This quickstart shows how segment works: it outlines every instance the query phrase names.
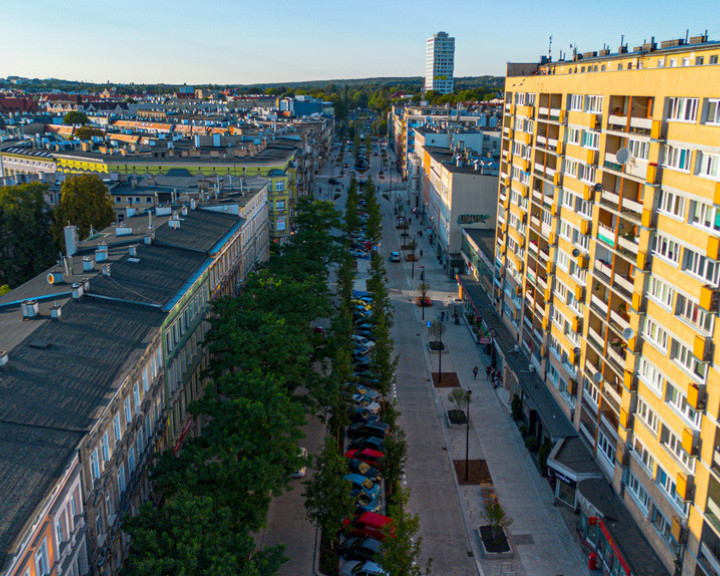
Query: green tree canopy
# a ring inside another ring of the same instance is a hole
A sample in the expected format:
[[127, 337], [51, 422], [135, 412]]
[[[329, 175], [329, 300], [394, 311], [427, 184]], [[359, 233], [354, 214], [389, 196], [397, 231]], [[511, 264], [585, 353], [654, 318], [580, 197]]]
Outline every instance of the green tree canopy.
[[67, 125], [84, 125], [89, 123], [89, 119], [85, 113], [78, 111], [70, 111], [65, 115], [63, 119], [63, 123]]
[[58, 246], [50, 236], [50, 228], [52, 221], [49, 210], [44, 198], [48, 185], [37, 183], [0, 187], [0, 285], [5, 284], [15, 287], [32, 278], [50, 266], [57, 260]]
[[54, 213], [53, 236], [58, 244], [64, 246], [63, 228], [69, 224], [78, 226], [80, 238], [83, 239], [87, 237], [91, 226], [97, 230], [101, 230], [110, 225], [116, 218], [107, 186], [103, 182], [98, 175], [86, 175], [69, 176], [61, 187], [61, 199]]

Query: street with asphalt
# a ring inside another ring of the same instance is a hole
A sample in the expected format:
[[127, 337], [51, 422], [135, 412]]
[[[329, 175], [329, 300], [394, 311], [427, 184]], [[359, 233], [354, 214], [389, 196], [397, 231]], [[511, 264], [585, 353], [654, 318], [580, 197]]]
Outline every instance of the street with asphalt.
[[[410, 262], [392, 263], [387, 259], [392, 251], [400, 251], [400, 237], [396, 229], [392, 201], [408, 205], [406, 191], [380, 183], [378, 196], [383, 216], [383, 237], [378, 250], [386, 258], [390, 296], [394, 311], [393, 337], [398, 361], [395, 386], [392, 393], [401, 414], [399, 421], [407, 436], [408, 456], [403, 484], [410, 489], [409, 511], [420, 516], [422, 545], [421, 565], [432, 559], [432, 574], [439, 576], [558, 576], [590, 575], [580, 549], [557, 508], [547, 482], [539, 474], [510, 415], [507, 393], [501, 388], [496, 390], [484, 377], [489, 358], [477, 347], [465, 323], [447, 322], [443, 339], [447, 348], [442, 358], [442, 373], [455, 373], [461, 387], [472, 390], [469, 442], [466, 446], [466, 430], [449, 427], [445, 412], [452, 407], [447, 395], [451, 388], [435, 388], [430, 374], [439, 370], [439, 354], [429, 351], [427, 321], [439, 319], [441, 310], [448, 311], [447, 317], [452, 319], [457, 297], [457, 283], [445, 274], [424, 234], [418, 247], [424, 254], [413, 271]], [[292, 491], [273, 501], [262, 545], [285, 544], [289, 560], [280, 571], [281, 576], [309, 576], [317, 573], [314, 555], [316, 541], [314, 528], [304, 517], [301, 482], [296, 480]], [[482, 556], [477, 528], [486, 523], [480, 486], [460, 486], [452, 462], [465, 459], [467, 449], [470, 459], [485, 459], [497, 498], [513, 521], [507, 530], [513, 550], [512, 558], [492, 559]], [[316, 196], [326, 198], [330, 187], [324, 183], [331, 176], [341, 181], [343, 193], [348, 182], [348, 170], [341, 179], [338, 168], [329, 164], [316, 178], [321, 190]], [[433, 305], [424, 312], [414, 303], [420, 281], [420, 266], [423, 266]], [[315, 454], [322, 443], [323, 427], [315, 420], [306, 427], [306, 447]], [[377, 182], [380, 159], [372, 156], [369, 174]], [[413, 238], [422, 225], [415, 220], [409, 228]], [[480, 369], [476, 380], [472, 375], [475, 365]], [[344, 192], [338, 203], [343, 208]], [[381, 193], [388, 192], [389, 202]], [[385, 181], [390, 177], [386, 168]]]

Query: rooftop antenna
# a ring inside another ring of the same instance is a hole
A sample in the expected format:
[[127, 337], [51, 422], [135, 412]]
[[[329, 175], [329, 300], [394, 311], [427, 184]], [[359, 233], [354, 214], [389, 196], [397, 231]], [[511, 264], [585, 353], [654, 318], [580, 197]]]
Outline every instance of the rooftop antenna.
[[551, 35], [549, 36], [548, 55], [548, 61], [552, 61], [552, 42], [553, 36]]

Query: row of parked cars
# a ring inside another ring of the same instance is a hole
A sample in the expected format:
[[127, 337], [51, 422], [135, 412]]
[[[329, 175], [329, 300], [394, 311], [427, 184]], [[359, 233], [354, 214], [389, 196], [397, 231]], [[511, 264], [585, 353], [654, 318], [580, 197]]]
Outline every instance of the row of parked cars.
[[344, 520], [350, 535], [343, 540], [340, 546], [340, 552], [343, 563], [339, 572], [341, 576], [381, 576], [387, 574], [375, 560], [382, 551], [387, 525], [392, 521], [385, 515], [384, 488], [382, 473], [385, 454], [385, 440], [390, 431], [389, 425], [382, 421], [382, 396], [375, 388], [379, 383], [377, 375], [371, 371], [371, 355], [375, 340], [374, 328], [370, 320], [373, 297], [371, 293], [355, 291], [353, 295], [354, 348], [352, 356], [355, 378], [355, 382], [345, 384], [353, 400], [349, 415], [351, 423], [346, 430], [346, 449], [345, 456], [348, 462], [348, 472], [344, 477], [352, 486], [352, 492], [356, 499], [356, 512], [354, 517]]

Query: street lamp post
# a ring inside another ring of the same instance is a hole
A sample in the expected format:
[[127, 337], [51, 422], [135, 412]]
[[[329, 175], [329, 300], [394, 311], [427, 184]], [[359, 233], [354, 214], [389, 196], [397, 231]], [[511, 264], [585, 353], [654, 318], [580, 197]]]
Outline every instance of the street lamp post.
[[438, 382], [439, 386], [442, 386], [442, 356], [443, 348], [442, 335], [444, 326], [441, 323], [439, 333], [439, 351]]
[[424, 320], [425, 314], [425, 304], [426, 292], [425, 277], [425, 273], [424, 266], [420, 266], [420, 276], [422, 288], [421, 311], [422, 309], [422, 320]]
[[468, 387], [466, 391], [467, 397], [467, 403], [466, 426], [466, 447], [465, 470], [465, 482], [468, 482], [469, 478], [469, 437], [470, 415], [470, 404], [472, 391]]

